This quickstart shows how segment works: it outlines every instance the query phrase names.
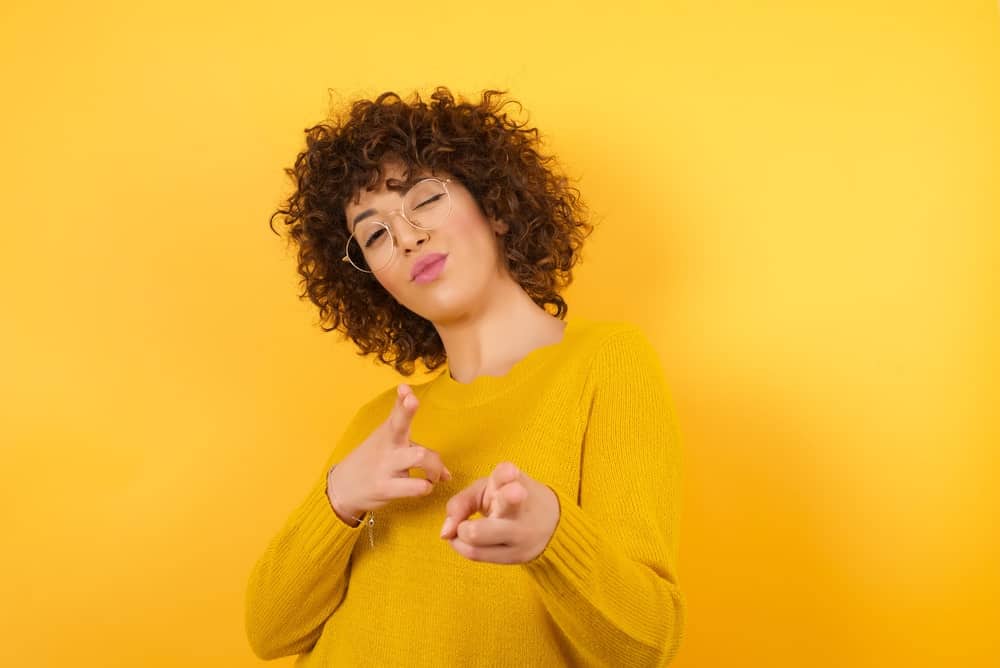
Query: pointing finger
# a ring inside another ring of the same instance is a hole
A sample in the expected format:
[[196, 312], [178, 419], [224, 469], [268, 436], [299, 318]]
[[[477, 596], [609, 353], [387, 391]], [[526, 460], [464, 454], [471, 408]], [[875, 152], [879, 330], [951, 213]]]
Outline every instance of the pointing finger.
[[447, 502], [446, 507], [447, 516], [441, 530], [441, 538], [454, 538], [454, 531], [460, 522], [477, 512], [481, 511], [482, 498], [488, 478], [480, 478], [455, 495]]
[[521, 473], [517, 466], [509, 462], [502, 462], [496, 466], [490, 476], [487, 492], [485, 498], [486, 514], [493, 515], [493, 509], [492, 505], [497, 498], [497, 494], [500, 488], [509, 483], [520, 479]]
[[521, 473], [518, 467], [511, 462], [507, 461], [498, 464], [494, 469], [493, 476], [496, 481], [500, 485], [513, 481], [520, 477]]
[[419, 402], [412, 390], [407, 384], [401, 383], [397, 389], [397, 397], [388, 419], [390, 434], [394, 441], [399, 445], [409, 445], [408, 433]]
[[527, 488], [519, 481], [516, 480], [505, 485], [498, 490], [494, 498], [493, 503], [489, 517], [513, 517], [519, 511], [520, 505], [528, 496]]

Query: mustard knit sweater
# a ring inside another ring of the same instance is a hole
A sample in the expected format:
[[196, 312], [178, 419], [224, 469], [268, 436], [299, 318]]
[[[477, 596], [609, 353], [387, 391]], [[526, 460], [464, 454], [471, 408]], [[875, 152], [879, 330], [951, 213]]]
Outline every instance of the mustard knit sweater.
[[[359, 408], [319, 472], [311, 489], [271, 540], [250, 573], [245, 602], [246, 633], [254, 653], [265, 660], [299, 653], [296, 668], [371, 666], [665, 666], [675, 657], [683, 635], [686, 604], [678, 584], [678, 537], [681, 482], [681, 451], [675, 415], [658, 354], [640, 328], [628, 323], [568, 318], [562, 341], [533, 350], [503, 376], [480, 376], [465, 385], [453, 379], [447, 369], [423, 384], [411, 385], [420, 401], [410, 432], [410, 440], [437, 451], [454, 476], [427, 496], [395, 500], [373, 512], [375, 525], [348, 526], [334, 514], [326, 492], [326, 471], [366, 438], [388, 416], [396, 396], [395, 384]], [[544, 552], [526, 564], [499, 564], [467, 560], [439, 537], [447, 499], [506, 460], [554, 490], [560, 503], [560, 520]]]

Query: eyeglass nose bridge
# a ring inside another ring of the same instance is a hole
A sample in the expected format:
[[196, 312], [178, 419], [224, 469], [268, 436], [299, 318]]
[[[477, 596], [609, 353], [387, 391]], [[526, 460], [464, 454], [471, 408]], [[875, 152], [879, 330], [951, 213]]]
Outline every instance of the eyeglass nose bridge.
[[411, 230], [421, 233], [429, 237], [430, 229], [419, 226], [412, 221], [399, 209], [386, 213], [388, 214], [380, 221], [387, 227], [394, 250], [400, 246], [400, 236], [396, 230], [399, 229], [389, 221], [393, 214], [399, 215], [408, 225], [408, 229], [403, 227], [402, 229], [407, 229], [407, 234], [411, 233]]
[[383, 223], [388, 223], [388, 219], [394, 215], [400, 217], [405, 221], [412, 227], [419, 229], [425, 229], [421, 228], [408, 218], [401, 208], [399, 208], [386, 213], [386, 214], [382, 220]]

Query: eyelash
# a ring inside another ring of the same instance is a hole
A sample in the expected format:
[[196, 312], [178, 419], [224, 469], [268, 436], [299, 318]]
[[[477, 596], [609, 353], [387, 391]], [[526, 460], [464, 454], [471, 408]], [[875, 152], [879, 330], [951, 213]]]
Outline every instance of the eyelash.
[[434, 201], [436, 201], [444, 196], [444, 193], [435, 195], [428, 199], [423, 202], [414, 208], [419, 208]]
[[385, 232], [385, 230], [379, 230], [374, 234], [367, 240], [365, 246], [369, 248], [371, 244], [377, 237]]

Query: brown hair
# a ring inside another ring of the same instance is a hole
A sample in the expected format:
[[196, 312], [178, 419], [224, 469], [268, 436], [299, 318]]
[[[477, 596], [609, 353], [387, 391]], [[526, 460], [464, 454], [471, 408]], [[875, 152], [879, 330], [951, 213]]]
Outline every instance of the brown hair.
[[364, 188], [375, 188], [383, 179], [383, 161], [398, 160], [407, 168], [447, 172], [458, 178], [474, 197], [487, 217], [505, 222], [509, 229], [501, 237], [501, 254], [511, 275], [540, 307], [555, 306], [555, 315], [563, 319], [569, 308], [558, 292], [572, 282], [572, 268], [579, 260], [584, 240], [593, 230], [578, 191], [556, 167], [556, 157], [541, 153], [539, 131], [509, 117], [503, 107], [517, 101], [501, 101], [506, 91], [484, 90], [480, 102], [456, 101], [447, 87], [437, 87], [425, 103], [415, 91], [408, 103], [392, 92], [381, 93], [374, 101], [363, 99], [351, 103], [346, 120], [333, 117], [306, 130], [306, 149], [297, 156], [294, 167], [284, 169], [297, 188], [270, 218], [272, 232], [277, 215], [287, 224], [288, 242], [297, 245], [301, 293], [318, 307], [323, 331], [340, 330], [357, 344], [361, 355], [376, 354], [379, 362], [392, 364], [400, 374], [411, 376], [417, 359], [431, 371], [446, 361], [445, 349], [432, 323], [401, 305], [369, 274], [360, 272], [342, 260], [349, 234], [344, 211], [346, 203]]

